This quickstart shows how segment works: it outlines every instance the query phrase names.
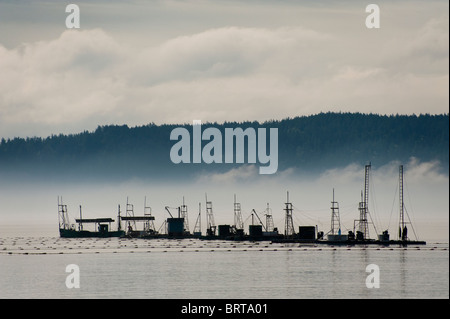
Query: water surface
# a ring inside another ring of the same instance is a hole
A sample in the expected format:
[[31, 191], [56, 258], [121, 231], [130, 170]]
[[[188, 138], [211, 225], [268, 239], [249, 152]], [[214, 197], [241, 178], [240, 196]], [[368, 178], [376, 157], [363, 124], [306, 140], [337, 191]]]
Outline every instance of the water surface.
[[[391, 247], [368, 246], [357, 247], [316, 245], [284, 244], [265, 242], [206, 241], [193, 239], [174, 240], [162, 239], [66, 239], [54, 237], [9, 237], [0, 239], [0, 298], [159, 298], [163, 299], [180, 298], [184, 299], [207, 298], [237, 298], [241, 299], [258, 298], [282, 299], [319, 298], [449, 298], [449, 263], [448, 244], [429, 244], [425, 246]], [[66, 278], [71, 274], [65, 271], [68, 264], [76, 264], [80, 270], [80, 288], [67, 289]], [[366, 270], [368, 264], [376, 264], [380, 270], [380, 288], [367, 288], [366, 279], [369, 274]]]

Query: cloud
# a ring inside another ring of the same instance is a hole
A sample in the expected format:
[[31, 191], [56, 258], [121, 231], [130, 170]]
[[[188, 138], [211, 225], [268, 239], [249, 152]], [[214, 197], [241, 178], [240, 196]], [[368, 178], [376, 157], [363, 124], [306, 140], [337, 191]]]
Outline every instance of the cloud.
[[[374, 182], [381, 185], [386, 185], [392, 182], [392, 186], [398, 181], [399, 165], [403, 165], [404, 169], [404, 178], [408, 180], [413, 185], [427, 185], [445, 185], [448, 181], [448, 175], [441, 172], [441, 163], [437, 161], [427, 162], [420, 162], [417, 158], [411, 157], [408, 163], [401, 163], [397, 161], [391, 162], [379, 167], [375, 165], [371, 165], [372, 174], [371, 174], [376, 181]], [[318, 177], [317, 182], [321, 184], [326, 183], [331, 181], [338, 182], [343, 185], [350, 185], [356, 183], [363, 185], [364, 179], [364, 166], [357, 164], [351, 164], [343, 168], [336, 168], [327, 170]]]
[[234, 183], [250, 182], [248, 181], [253, 180], [258, 176], [258, 168], [254, 165], [243, 165], [236, 168], [233, 168], [224, 173], [216, 173], [204, 175], [200, 175], [198, 178], [198, 182], [201, 183], [210, 182], [214, 184], [219, 184], [223, 183], [231, 185]]
[[434, 62], [448, 61], [449, 50], [448, 41], [448, 36], [449, 20], [448, 15], [439, 17], [433, 18], [426, 23], [418, 32], [416, 36], [406, 50], [409, 54], [419, 59], [423, 58], [432, 63], [436, 67], [438, 63], [434, 64]]
[[[311, 52], [305, 49], [318, 43], [323, 43], [329, 39], [327, 35], [301, 28], [286, 27], [275, 29], [230, 27], [224, 27], [216, 29], [211, 29], [195, 34], [173, 38], [156, 47], [145, 48], [137, 56], [136, 71], [142, 71], [139, 77], [130, 80], [137, 85], [153, 85], [175, 80], [186, 82], [201, 80], [208, 80], [216, 78], [237, 78], [253, 74], [283, 74], [288, 71], [292, 72], [292, 53], [294, 52], [302, 58], [311, 58]], [[308, 66], [302, 62], [304, 67]]]
[[295, 172], [295, 168], [288, 168], [285, 170], [281, 170], [272, 175], [263, 175], [259, 174], [259, 165], [244, 164], [242, 165], [228, 170], [228, 171], [220, 173], [208, 173], [199, 175], [196, 181], [200, 184], [209, 183], [218, 185], [223, 184], [232, 185], [237, 183], [242, 184], [262, 183], [262, 187], [265, 183], [276, 184], [280, 185], [291, 177]]
[[[78, 126], [79, 130], [91, 129], [100, 124], [127, 122], [131, 124], [139, 124], [150, 122], [184, 122], [194, 116], [211, 120], [232, 120], [233, 116], [223, 116], [235, 108], [237, 112], [245, 106], [253, 112], [257, 106], [251, 100], [265, 99], [260, 94], [268, 91], [264, 86], [284, 85], [277, 78], [277, 73], [283, 77], [283, 72], [290, 69], [287, 65], [288, 57], [284, 64], [279, 62], [296, 47], [303, 47], [305, 38], [312, 43], [323, 41], [320, 34], [299, 28], [283, 28], [275, 30], [248, 28], [227, 27], [174, 38], [154, 47], [150, 46], [141, 50], [122, 45], [101, 29], [79, 31], [67, 30], [58, 39], [25, 44], [11, 51], [0, 46], [0, 84], [0, 120], [2, 124], [2, 135], [23, 133], [22, 129], [35, 134], [48, 134], [69, 131]], [[283, 93], [275, 91], [275, 95], [266, 97], [272, 100]], [[245, 114], [245, 118], [251, 118], [250, 114]], [[216, 115], [216, 110], [224, 110]]]
[[[405, 74], [414, 75], [418, 77], [429, 77], [433, 75], [448, 75], [448, 72], [442, 71], [448, 69], [448, 59], [449, 53], [448, 40], [449, 20], [448, 15], [442, 15], [439, 12], [436, 16], [429, 18], [415, 30], [410, 32], [408, 41], [400, 41], [400, 34], [392, 38], [388, 38], [384, 46], [380, 48], [380, 63], [393, 74]], [[403, 37], [408, 36], [404, 33]]]
[[[212, 122], [277, 119], [326, 111], [372, 112], [383, 114], [400, 113], [445, 113], [448, 105], [448, 66], [448, 50], [445, 46], [447, 18], [428, 19], [419, 29], [410, 31], [410, 41], [400, 42], [387, 35], [366, 39], [358, 33], [348, 35], [298, 26], [260, 27], [224, 26], [172, 37], [156, 43], [142, 41], [139, 45], [119, 41], [113, 34], [100, 29], [66, 30], [57, 39], [26, 43], [10, 50], [0, 45], [0, 137], [39, 135], [44, 136], [54, 133], [68, 133], [95, 129], [96, 125], [110, 124], [183, 123], [198, 119]], [[371, 50], [381, 44], [379, 56]]]
[[361, 180], [362, 173], [365, 169], [361, 165], [355, 164], [351, 164], [344, 168], [336, 168], [327, 170], [319, 176], [319, 182], [324, 182], [332, 180], [338, 180], [344, 181], [344, 184], [349, 184]]
[[437, 161], [427, 162], [420, 162], [414, 157], [410, 159], [410, 162], [405, 165], [405, 169], [408, 173], [408, 179], [412, 182], [418, 184], [424, 183], [431, 182], [444, 185], [449, 183], [449, 178], [447, 175], [440, 173], [441, 167], [441, 163]]
[[80, 122], [90, 117], [99, 116], [112, 111], [119, 97], [115, 94], [119, 81], [114, 79], [114, 72], [110, 70], [118, 60], [122, 50], [113, 40], [100, 30], [79, 31], [65, 31], [59, 38], [52, 41], [27, 44], [13, 50], [0, 49], [0, 69], [3, 73], [0, 77], [0, 120], [3, 126], [29, 125], [34, 126], [48, 126], [54, 129], [59, 129], [69, 123]]

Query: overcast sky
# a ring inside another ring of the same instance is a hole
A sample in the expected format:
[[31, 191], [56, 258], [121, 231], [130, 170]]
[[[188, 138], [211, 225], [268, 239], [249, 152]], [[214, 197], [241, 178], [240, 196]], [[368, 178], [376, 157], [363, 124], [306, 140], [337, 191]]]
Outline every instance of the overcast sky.
[[448, 85], [449, 35], [448, 1], [379, 1], [381, 29], [366, 29], [366, 3], [359, 1], [245, 1], [77, 1], [81, 11], [81, 29], [67, 30], [65, 23], [67, 15], [64, 1], [0, 1], [0, 137], [37, 136], [93, 130], [97, 125], [114, 124], [142, 125], [148, 123], [191, 123], [195, 118], [203, 121], [268, 120], [333, 111], [391, 114], [448, 113], [449, 101]]
[[[449, 113], [449, 34], [448, 1], [376, 1], [381, 11], [381, 29], [369, 29], [365, 26], [367, 1], [277, 1], [273, 0], [217, 1], [188, 0], [182, 1], [76, 1], [81, 11], [81, 28], [73, 31], [66, 28], [66, 5], [71, 2], [51, 0], [0, 0], [0, 138], [38, 136], [94, 130], [98, 125], [115, 124], [141, 125], [149, 123], [190, 123], [194, 120], [215, 121], [269, 120], [333, 111], [390, 114]], [[166, 215], [162, 207], [185, 195], [192, 209], [191, 218], [194, 223], [195, 209], [206, 191], [214, 202], [219, 222], [229, 222], [229, 209], [236, 192], [248, 213], [252, 207], [264, 209], [268, 201], [281, 219], [285, 192], [290, 189], [292, 202], [302, 210], [323, 215], [325, 231], [329, 220], [329, 205], [333, 186], [341, 205], [343, 220], [351, 226], [356, 217], [363, 171], [362, 166], [351, 166], [338, 171], [327, 171], [313, 181], [288, 180], [289, 171], [262, 178], [250, 167], [245, 166], [222, 174], [201, 177], [192, 185], [115, 185], [54, 187], [5, 183], [1, 185], [2, 219], [33, 218], [54, 225], [56, 196], [63, 194], [71, 206], [86, 205], [87, 212], [101, 212], [107, 202], [115, 212], [118, 199], [124, 200], [129, 194], [137, 203], [147, 195], [160, 221]], [[448, 240], [448, 177], [438, 174], [438, 163], [417, 163], [412, 160], [407, 169], [408, 180], [418, 219], [426, 220], [417, 228], [428, 233], [428, 239], [439, 234]], [[386, 228], [397, 213], [393, 208], [397, 164], [376, 169], [382, 206], [378, 208]], [[22, 211], [16, 204], [25, 200], [33, 210]], [[282, 226], [282, 220], [276, 221], [278, 227]]]

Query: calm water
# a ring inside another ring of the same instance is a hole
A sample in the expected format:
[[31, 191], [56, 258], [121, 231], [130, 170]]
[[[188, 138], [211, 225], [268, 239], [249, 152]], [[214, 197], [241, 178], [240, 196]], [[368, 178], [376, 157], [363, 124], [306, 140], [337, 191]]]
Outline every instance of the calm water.
[[[100, 239], [65, 239], [50, 237], [10, 237], [0, 239], [0, 298], [190, 298], [281, 298], [285, 299], [298, 298], [449, 298], [449, 257], [448, 244], [429, 244], [425, 246], [393, 247], [331, 247], [323, 245], [275, 244], [268, 242], [242, 242], [186, 240]], [[78, 265], [80, 272], [80, 288], [66, 288], [66, 267], [69, 263]], [[380, 288], [366, 288], [366, 266], [370, 264], [377, 264], [380, 270]]]

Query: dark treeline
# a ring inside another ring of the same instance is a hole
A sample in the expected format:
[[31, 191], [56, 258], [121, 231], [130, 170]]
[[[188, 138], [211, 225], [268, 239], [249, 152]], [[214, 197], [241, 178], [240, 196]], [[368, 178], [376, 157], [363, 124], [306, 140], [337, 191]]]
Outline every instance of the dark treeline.
[[[400, 115], [384, 116], [373, 114], [347, 113], [321, 113], [316, 115], [290, 118], [279, 121], [257, 122], [248, 122], [204, 123], [202, 130], [212, 125], [224, 132], [225, 127], [268, 127], [277, 127], [279, 132], [279, 171], [292, 167], [301, 172], [320, 172], [326, 169], [342, 167], [352, 163], [364, 164], [370, 161], [378, 167], [394, 160], [406, 163], [412, 156], [421, 161], [440, 161], [443, 172], [448, 174], [449, 160], [449, 115]], [[55, 135], [45, 138], [30, 137], [26, 138], [2, 139], [0, 145], [0, 176], [23, 177], [33, 176], [51, 178], [128, 178], [133, 177], [154, 178], [188, 177], [204, 170], [211, 171], [225, 171], [231, 168], [233, 164], [173, 164], [170, 160], [170, 150], [175, 141], [170, 140], [170, 133], [175, 127], [184, 126], [191, 132], [193, 127], [189, 124], [181, 125], [161, 125], [150, 124], [131, 128], [125, 125], [99, 126], [95, 131], [66, 135]]]

